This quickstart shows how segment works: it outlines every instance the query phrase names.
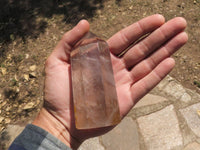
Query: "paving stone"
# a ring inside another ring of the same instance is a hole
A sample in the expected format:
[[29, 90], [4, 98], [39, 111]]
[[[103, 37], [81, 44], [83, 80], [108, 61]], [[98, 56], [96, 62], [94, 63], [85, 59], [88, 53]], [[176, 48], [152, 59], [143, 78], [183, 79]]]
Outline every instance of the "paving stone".
[[167, 101], [168, 101], [166, 98], [159, 96], [151, 94], [148, 94], [142, 98], [134, 107], [135, 108], [139, 108], [140, 107], [152, 105], [160, 103]]
[[173, 78], [169, 76], [167, 76], [164, 80], [159, 83], [156, 88], [170, 96], [174, 97], [175, 99], [173, 100], [177, 100], [177, 99], [182, 101], [183, 102], [187, 103], [191, 101], [192, 100], [191, 96], [187, 93], [186, 89], [177, 81]]
[[195, 142], [189, 144], [182, 150], [200, 150], [200, 144]]
[[166, 87], [169, 82], [174, 80], [173, 79], [173, 78], [169, 76], [166, 76], [155, 88], [159, 90], [161, 90]]
[[184, 102], [189, 102], [191, 100], [191, 96], [187, 93], [186, 92], [186, 91], [183, 86], [175, 81], [171, 81], [163, 90], [164, 92], [171, 96], [176, 97], [174, 98], [179, 99]]
[[84, 144], [80, 144], [82, 145], [77, 149], [80, 150], [105, 150], [103, 146], [100, 144], [99, 139], [98, 137], [94, 137], [96, 138], [92, 138], [87, 140], [82, 143]]
[[139, 150], [139, 139], [136, 122], [131, 119], [130, 117], [125, 117], [122, 122], [115, 128], [113, 130], [106, 134], [101, 137], [102, 143], [106, 149], [107, 150]]
[[168, 150], [180, 147], [182, 147], [183, 143], [183, 141], [179, 127], [179, 126], [176, 114], [175, 113], [173, 105], [170, 105], [161, 110], [156, 112], [149, 115], [144, 116], [137, 119], [141, 133], [144, 139], [145, 144], [148, 150]]
[[131, 110], [128, 114], [128, 115], [126, 116], [131, 117], [135, 119], [141, 116], [144, 116], [148, 114], [152, 113], [156, 111], [158, 111], [169, 105], [172, 102], [170, 101], [164, 97], [152, 94], [148, 94], [142, 98]]
[[186, 93], [182, 93], [182, 95], [180, 99], [181, 101], [187, 103], [191, 101], [193, 99], [191, 97], [188, 93], [184, 92]]
[[197, 142], [200, 144], [200, 138], [197, 138], [196, 141]]
[[199, 137], [200, 137], [200, 116], [198, 112], [200, 111], [200, 103], [196, 103], [198, 104], [195, 104], [180, 110], [181, 113], [185, 119], [190, 129]]

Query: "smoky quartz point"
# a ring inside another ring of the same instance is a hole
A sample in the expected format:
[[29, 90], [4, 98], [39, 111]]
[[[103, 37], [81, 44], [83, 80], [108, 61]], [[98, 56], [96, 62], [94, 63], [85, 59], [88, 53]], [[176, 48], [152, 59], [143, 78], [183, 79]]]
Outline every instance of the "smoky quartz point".
[[98, 128], [102, 127], [115, 125], [120, 122], [120, 116], [117, 96], [114, 78], [109, 49], [108, 44], [104, 41], [100, 39], [92, 33], [88, 32], [76, 45], [70, 53], [71, 57], [71, 68], [72, 84], [72, 88], [75, 118], [76, 129], [83, 129]]

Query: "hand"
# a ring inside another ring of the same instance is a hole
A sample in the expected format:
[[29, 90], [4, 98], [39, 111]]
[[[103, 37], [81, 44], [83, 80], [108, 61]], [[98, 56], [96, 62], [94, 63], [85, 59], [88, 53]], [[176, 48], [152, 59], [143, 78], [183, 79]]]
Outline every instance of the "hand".
[[[187, 22], [182, 18], [175, 18], [165, 23], [164, 18], [160, 15], [154, 15], [143, 19], [118, 32], [107, 41], [111, 52], [111, 56], [114, 73], [121, 116], [123, 118], [136, 103], [155, 86], [171, 71], [174, 66], [175, 62], [170, 56], [177, 50], [187, 42], [187, 35], [184, 31]], [[87, 130], [76, 130], [74, 121], [71, 90], [70, 63], [70, 56], [69, 54], [74, 44], [89, 31], [89, 23], [83, 19], [71, 30], [65, 34], [52, 53], [47, 59], [45, 69], [46, 74], [44, 94], [45, 94], [45, 99], [44, 106], [37, 117], [34, 121], [33, 124], [37, 125], [51, 133], [69, 146], [75, 149], [79, 146], [84, 139], [94, 136], [100, 135], [112, 129], [114, 127], [109, 127]], [[150, 35], [132, 46], [130, 45], [133, 43], [148, 33]], [[131, 46], [123, 56], [119, 58], [118, 55], [128, 48]]]

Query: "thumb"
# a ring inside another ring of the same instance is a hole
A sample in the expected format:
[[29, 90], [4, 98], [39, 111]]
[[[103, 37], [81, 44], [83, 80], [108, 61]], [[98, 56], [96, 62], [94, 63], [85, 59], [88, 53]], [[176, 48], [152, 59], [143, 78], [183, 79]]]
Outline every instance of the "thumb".
[[90, 26], [87, 20], [81, 20], [74, 28], [64, 34], [64, 35], [55, 48], [51, 55], [53, 57], [63, 61], [69, 62], [69, 54], [72, 48], [76, 43], [78, 41], [89, 31]]

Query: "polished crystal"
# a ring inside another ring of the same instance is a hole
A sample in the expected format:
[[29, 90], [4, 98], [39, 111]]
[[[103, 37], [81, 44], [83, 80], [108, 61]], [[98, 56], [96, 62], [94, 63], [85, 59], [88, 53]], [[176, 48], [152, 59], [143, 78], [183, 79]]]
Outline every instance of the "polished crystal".
[[110, 126], [114, 125], [120, 122], [120, 116], [117, 96], [114, 78], [109, 49], [108, 44], [104, 41], [96, 37], [93, 33], [89, 32], [85, 37], [81, 39], [71, 52], [71, 67], [73, 99], [74, 105], [75, 120], [76, 128], [81, 129], [97, 128], [101, 127]]

